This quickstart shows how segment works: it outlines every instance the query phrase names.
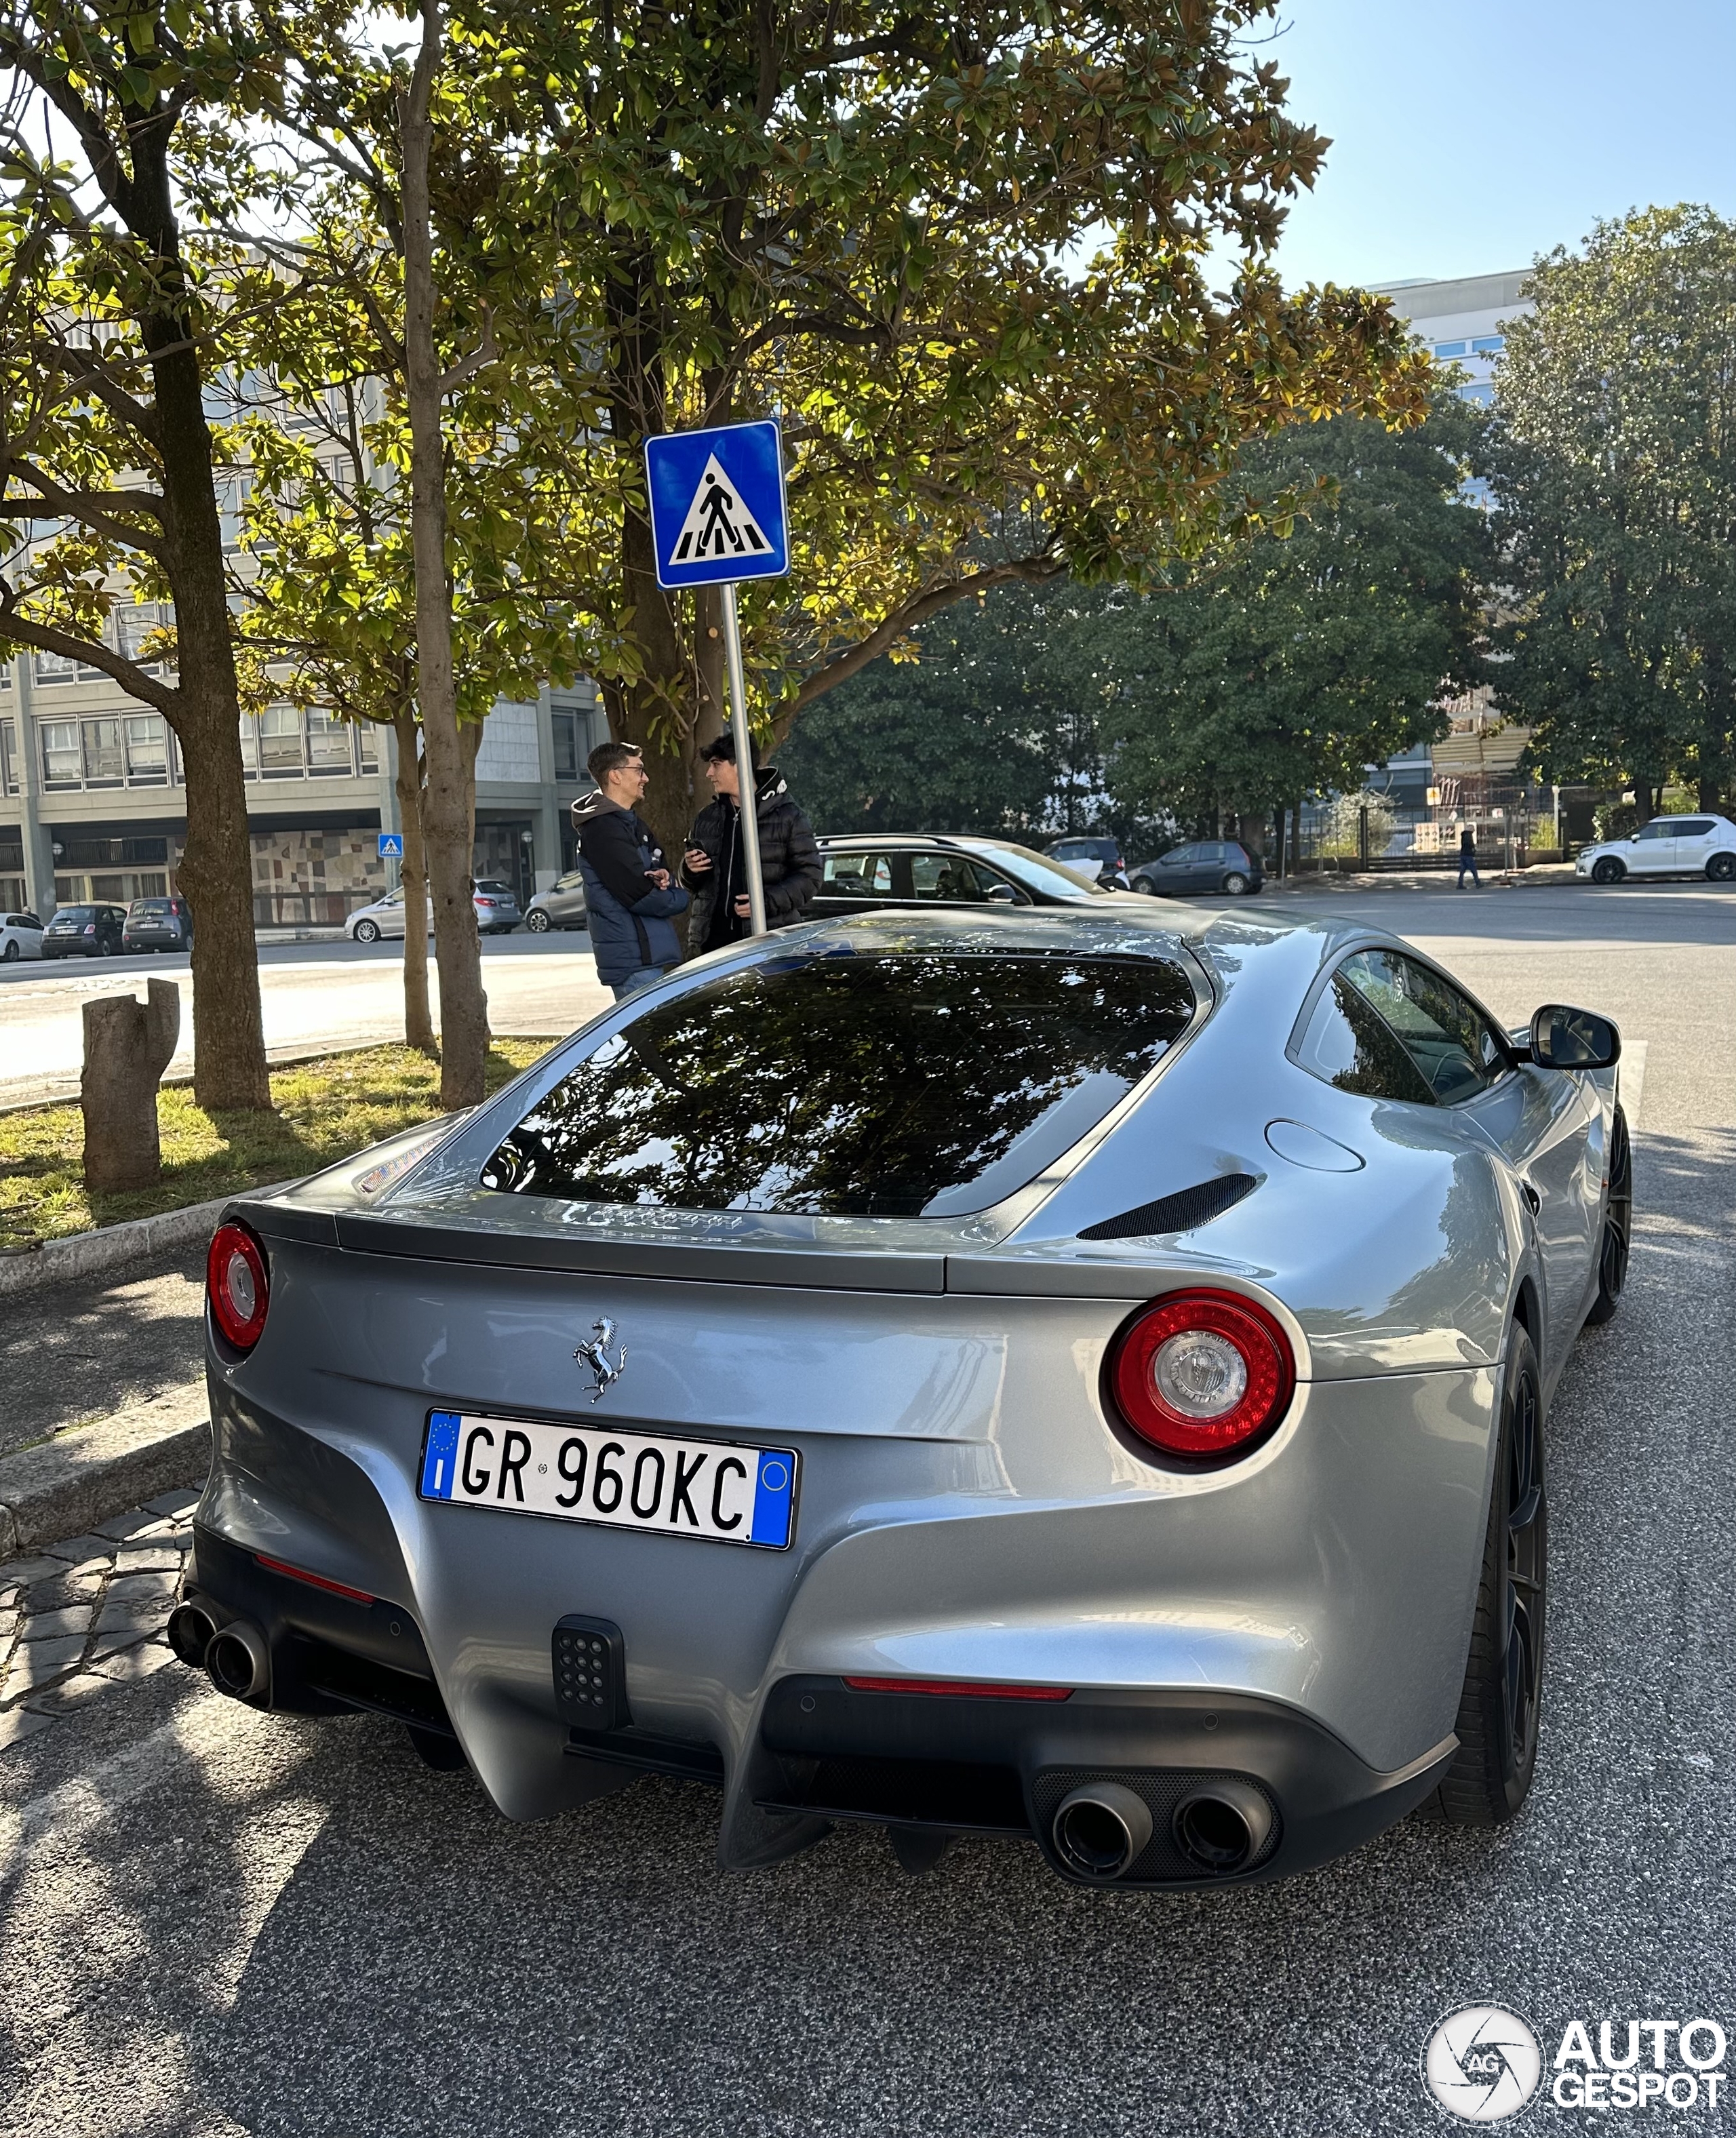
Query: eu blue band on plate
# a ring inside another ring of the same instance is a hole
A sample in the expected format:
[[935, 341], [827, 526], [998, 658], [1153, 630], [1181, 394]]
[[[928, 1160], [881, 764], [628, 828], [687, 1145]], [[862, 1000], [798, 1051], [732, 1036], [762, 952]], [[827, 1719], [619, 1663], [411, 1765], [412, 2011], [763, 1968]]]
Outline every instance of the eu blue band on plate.
[[462, 1417], [459, 1413], [436, 1411], [430, 1416], [420, 1491], [424, 1498], [451, 1499], [455, 1480], [457, 1446]]
[[785, 1451], [768, 1450], [760, 1453], [750, 1537], [753, 1544], [783, 1548], [789, 1543], [792, 1507], [793, 1457]]

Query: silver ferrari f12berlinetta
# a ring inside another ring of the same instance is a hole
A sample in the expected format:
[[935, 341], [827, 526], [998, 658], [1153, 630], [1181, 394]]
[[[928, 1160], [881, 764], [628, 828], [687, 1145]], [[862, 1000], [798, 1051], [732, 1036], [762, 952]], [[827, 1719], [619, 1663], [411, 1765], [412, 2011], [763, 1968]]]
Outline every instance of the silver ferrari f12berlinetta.
[[432, 1765], [471, 1769], [505, 1816], [540, 1819], [654, 1772], [714, 1786], [724, 1867], [768, 1865], [851, 1819], [880, 1823], [905, 1869], [924, 1870], [961, 1833], [1032, 1839], [1065, 1878], [1144, 1888], [1275, 1877], [1322, 1862], [1414, 1810], [1476, 1825], [1512, 1818], [1531, 1786], [1546, 1652], [1548, 1399], [1581, 1324], [1613, 1311], [1626, 1274], [1631, 1187], [1615, 1027], [1565, 1004], [1506, 1031], [1436, 964], [1366, 926], [1149, 908], [1129, 900], [1104, 912], [866, 913], [705, 956], [595, 1019], [482, 1107], [227, 1212], [208, 1257], [208, 1341], [215, 1454], [173, 1643], [225, 1691], [262, 1709], [397, 1717]]

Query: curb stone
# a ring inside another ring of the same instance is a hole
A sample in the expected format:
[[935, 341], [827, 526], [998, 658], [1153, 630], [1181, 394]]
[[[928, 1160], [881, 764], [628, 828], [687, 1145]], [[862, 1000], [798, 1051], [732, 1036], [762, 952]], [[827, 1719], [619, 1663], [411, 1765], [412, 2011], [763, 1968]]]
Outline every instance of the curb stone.
[[[0, 1458], [0, 1560], [14, 1560], [61, 1539], [98, 1530], [150, 1497], [202, 1483], [210, 1462], [209, 1405], [203, 1379], [177, 1388], [95, 1423], [61, 1433], [41, 1444]], [[92, 1537], [111, 1551], [120, 1548], [120, 1539]]]
[[236, 1190], [214, 1200], [44, 1242], [22, 1252], [0, 1255], [0, 1298], [18, 1295], [124, 1266], [168, 1249], [208, 1239], [225, 1205], [241, 1193], [252, 1198], [274, 1193], [297, 1184], [287, 1181]]

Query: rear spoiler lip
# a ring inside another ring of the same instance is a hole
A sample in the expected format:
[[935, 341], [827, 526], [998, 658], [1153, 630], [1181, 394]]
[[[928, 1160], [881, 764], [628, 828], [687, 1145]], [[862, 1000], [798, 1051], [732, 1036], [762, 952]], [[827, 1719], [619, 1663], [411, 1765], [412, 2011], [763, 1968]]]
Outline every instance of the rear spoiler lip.
[[[224, 1212], [268, 1238], [352, 1252], [552, 1274], [645, 1277], [662, 1280], [847, 1291], [1094, 1298], [1139, 1302], [1206, 1271], [1227, 1272], [1232, 1265], [1172, 1256], [1145, 1262], [1119, 1256], [875, 1252], [849, 1248], [769, 1247], [575, 1238], [536, 1238], [386, 1216], [310, 1210], [275, 1200], [233, 1201]], [[1236, 1270], [1257, 1281], [1270, 1272]]]

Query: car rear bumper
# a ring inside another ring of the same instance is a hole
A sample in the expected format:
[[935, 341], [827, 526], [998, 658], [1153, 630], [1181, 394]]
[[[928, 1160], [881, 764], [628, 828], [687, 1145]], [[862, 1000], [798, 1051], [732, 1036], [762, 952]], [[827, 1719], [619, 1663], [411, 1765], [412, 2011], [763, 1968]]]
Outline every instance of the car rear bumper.
[[[1233, 1876], [1276, 1877], [1339, 1853], [1404, 1813], [1432, 1787], [1451, 1744], [1482, 1536], [1496, 1377], [1482, 1369], [1309, 1387], [1293, 1422], [1246, 1469], [1208, 1492], [1071, 1498], [1009, 1479], [1017, 1438], [1008, 1425], [995, 1447], [895, 1436], [789, 1434], [806, 1466], [796, 1547], [779, 1554], [423, 1502], [415, 1492], [425, 1395], [353, 1374], [300, 1369], [285, 1355], [270, 1381], [310, 1422], [295, 1425], [261, 1400], [249, 1367], [212, 1372], [214, 1469], [200, 1509], [193, 1584], [214, 1609], [258, 1623], [273, 1658], [269, 1705], [310, 1712], [368, 1707], [457, 1739], [497, 1807], [515, 1818], [549, 1817], [649, 1769], [723, 1783], [722, 1861], [737, 1869], [776, 1858], [841, 1818], [1034, 1837], [1059, 1868], [1051, 1831], [1060, 1782], [1108, 1776], [1153, 1804], [1153, 1854], [1130, 1873], [1134, 1883], [1203, 1882], [1164, 1839], [1178, 1792], [1226, 1775], [1265, 1794], [1274, 1838]], [[622, 1628], [629, 1722], [607, 1734], [569, 1730], [557, 1703], [551, 1644], [558, 1619], [594, 1613]], [[844, 1682], [853, 1676], [1056, 1686], [1062, 1701], [858, 1692]], [[1061, 1321], [1035, 1334], [1042, 1353], [1071, 1357]], [[1033, 1389], [1051, 1422], [1041, 1458], [1053, 1478], [1057, 1412]], [[957, 1302], [957, 1325], [997, 1303]], [[1031, 1321], [1075, 1311], [1032, 1302]], [[272, 1571], [260, 1555], [331, 1583]]]

